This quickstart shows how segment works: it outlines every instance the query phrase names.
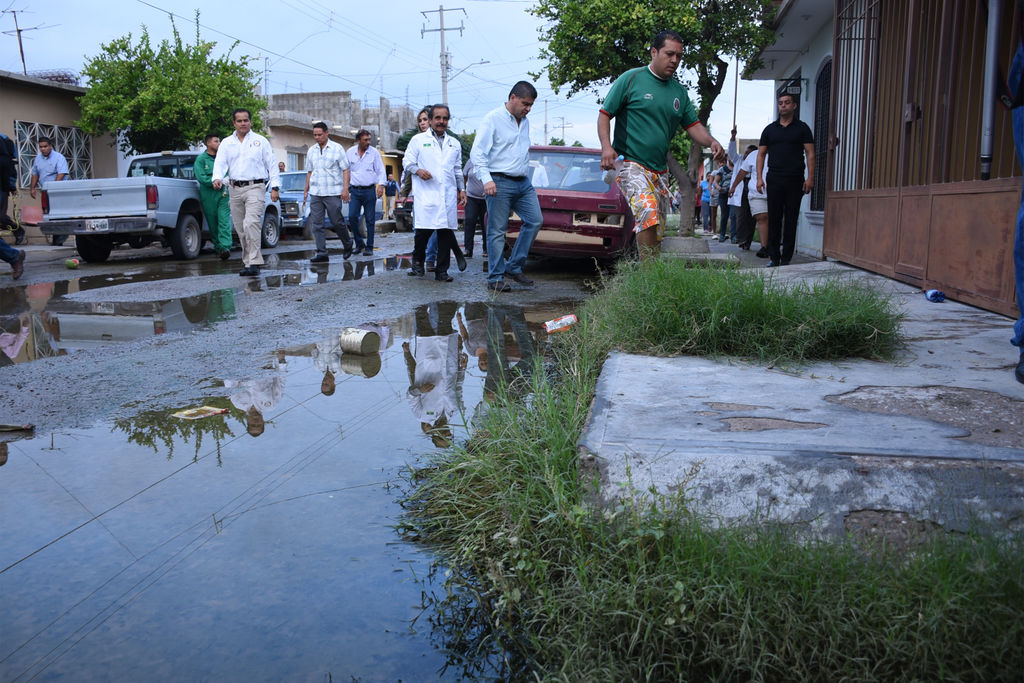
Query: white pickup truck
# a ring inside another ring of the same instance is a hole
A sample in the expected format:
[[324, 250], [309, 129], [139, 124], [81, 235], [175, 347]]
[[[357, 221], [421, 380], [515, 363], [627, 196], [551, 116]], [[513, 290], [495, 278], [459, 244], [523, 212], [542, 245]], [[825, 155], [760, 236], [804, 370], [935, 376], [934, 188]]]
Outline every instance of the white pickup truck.
[[[86, 262], [104, 262], [115, 245], [126, 244], [134, 248], [141, 248], [158, 241], [170, 249], [177, 259], [195, 259], [209, 234], [201, 208], [198, 180], [194, 177], [194, 162], [199, 152], [177, 151], [143, 155], [132, 158], [126, 178], [73, 180], [48, 183], [42, 194], [43, 221], [39, 226], [44, 235], [75, 235], [77, 251]], [[280, 204], [270, 201], [268, 192], [262, 235], [263, 247], [269, 248], [277, 245], [280, 235]]]

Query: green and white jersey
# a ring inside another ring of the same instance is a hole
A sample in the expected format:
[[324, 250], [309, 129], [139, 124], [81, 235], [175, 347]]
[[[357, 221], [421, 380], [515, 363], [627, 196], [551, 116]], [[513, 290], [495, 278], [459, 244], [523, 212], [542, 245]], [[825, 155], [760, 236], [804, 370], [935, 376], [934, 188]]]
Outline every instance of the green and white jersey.
[[655, 76], [648, 67], [644, 66], [627, 71], [614, 82], [600, 110], [616, 120], [612, 147], [627, 160], [638, 162], [652, 171], [663, 172], [667, 169], [666, 157], [671, 139], [680, 124], [687, 128], [699, 122], [696, 113], [685, 87], [675, 79], [662, 80]]

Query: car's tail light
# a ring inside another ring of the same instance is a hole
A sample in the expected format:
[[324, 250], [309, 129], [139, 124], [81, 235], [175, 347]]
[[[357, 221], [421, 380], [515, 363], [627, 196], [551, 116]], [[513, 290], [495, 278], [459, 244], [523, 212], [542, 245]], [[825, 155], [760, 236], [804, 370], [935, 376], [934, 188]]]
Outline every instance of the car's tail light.
[[50, 207], [48, 193], [46, 190], [42, 190], [41, 195], [41, 205], [42, 211], [44, 215], [49, 213]]
[[146, 185], [146, 192], [147, 210], [156, 210], [158, 207], [159, 199], [157, 186], [153, 185]]

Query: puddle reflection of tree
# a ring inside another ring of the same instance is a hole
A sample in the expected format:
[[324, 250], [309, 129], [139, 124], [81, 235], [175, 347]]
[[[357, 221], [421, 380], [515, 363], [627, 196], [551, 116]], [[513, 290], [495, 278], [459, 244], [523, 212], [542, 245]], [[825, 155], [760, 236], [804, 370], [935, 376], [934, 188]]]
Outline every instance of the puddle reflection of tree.
[[112, 431], [121, 431], [128, 435], [128, 442], [152, 448], [155, 453], [165, 451], [167, 460], [173, 459], [176, 441], [180, 440], [186, 444], [194, 443], [193, 462], [197, 462], [204, 439], [213, 439], [215, 443], [218, 466], [222, 465], [221, 454], [221, 443], [235, 437], [228, 420], [233, 420], [242, 425], [246, 424], [246, 412], [236, 407], [225, 397], [209, 397], [201, 400], [200, 404], [228, 410], [225, 414], [193, 420], [189, 420], [173, 417], [174, 408], [161, 410], [144, 411], [132, 417], [115, 419]]

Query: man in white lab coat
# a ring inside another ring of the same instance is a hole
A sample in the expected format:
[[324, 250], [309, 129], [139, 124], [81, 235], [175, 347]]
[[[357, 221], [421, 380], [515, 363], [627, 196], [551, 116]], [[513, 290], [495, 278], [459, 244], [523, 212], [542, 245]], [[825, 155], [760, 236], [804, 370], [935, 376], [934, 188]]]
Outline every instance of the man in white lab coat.
[[[454, 230], [457, 226], [457, 206], [466, 203], [465, 185], [462, 170], [461, 144], [447, 133], [450, 111], [446, 104], [437, 104], [432, 109], [429, 129], [416, 135], [410, 140], [403, 161], [404, 170], [412, 175], [413, 191], [416, 201], [414, 215], [415, 243], [412, 269], [408, 275], [421, 276], [425, 274], [424, 262], [427, 243], [436, 230], [438, 240], [438, 254], [435, 271], [435, 280], [446, 282], [453, 281], [448, 272], [451, 252], [458, 250]], [[460, 271], [465, 269], [464, 258], [456, 251]]]

